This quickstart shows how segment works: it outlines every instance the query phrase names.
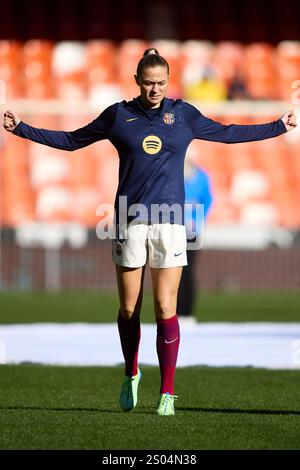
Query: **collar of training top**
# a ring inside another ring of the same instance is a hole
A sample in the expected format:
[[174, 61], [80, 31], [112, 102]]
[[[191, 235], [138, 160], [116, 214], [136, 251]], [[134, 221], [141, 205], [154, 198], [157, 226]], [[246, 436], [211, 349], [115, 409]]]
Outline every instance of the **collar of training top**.
[[139, 112], [146, 116], [150, 119], [159, 115], [168, 110], [170, 106], [170, 100], [167, 98], [163, 98], [159, 108], [157, 108], [157, 113], [153, 112], [156, 108], [152, 109], [148, 109], [144, 107], [141, 100], [141, 96], [139, 96], [133, 99], [133, 103]]

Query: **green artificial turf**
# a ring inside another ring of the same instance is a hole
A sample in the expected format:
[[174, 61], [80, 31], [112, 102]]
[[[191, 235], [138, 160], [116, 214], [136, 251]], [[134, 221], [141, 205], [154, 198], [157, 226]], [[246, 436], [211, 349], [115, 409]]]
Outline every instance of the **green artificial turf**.
[[178, 369], [176, 377], [177, 409], [175, 417], [159, 417], [154, 413], [159, 389], [159, 370], [155, 367], [144, 367], [137, 408], [131, 412], [122, 412], [118, 406], [118, 397], [123, 371], [121, 367], [62, 367], [31, 365], [2, 365], [0, 369], [0, 449], [164, 449], [300, 449], [300, 371], [281, 371], [246, 368], [213, 368], [195, 367]]
[[[86, 293], [75, 292], [73, 293], [47, 294], [38, 293], [30, 294], [2, 293], [0, 297], [0, 323], [62, 322], [115, 322], [118, 310], [118, 300], [116, 292]], [[300, 293], [205, 293], [198, 295], [195, 307], [195, 313], [199, 321], [205, 322], [224, 321], [231, 321], [235, 322], [252, 321], [296, 322], [300, 321], [299, 307], [300, 303]], [[150, 293], [144, 293], [142, 316], [142, 322], [152, 322], [154, 318], [152, 297]]]

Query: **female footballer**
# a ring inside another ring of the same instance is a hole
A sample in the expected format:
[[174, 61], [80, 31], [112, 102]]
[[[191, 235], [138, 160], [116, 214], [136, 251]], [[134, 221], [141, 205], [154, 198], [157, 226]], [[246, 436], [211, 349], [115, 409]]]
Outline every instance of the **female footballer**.
[[[257, 141], [278, 136], [296, 127], [296, 117], [293, 109], [274, 122], [258, 125], [223, 125], [204, 116], [193, 106], [179, 99], [175, 100], [166, 97], [169, 78], [169, 65], [156, 49], [147, 49], [138, 64], [135, 79], [141, 94], [129, 102], [124, 101], [109, 106], [93, 121], [84, 127], [71, 132], [47, 130], [33, 127], [20, 120], [15, 113], [8, 111], [4, 114], [4, 128], [16, 135], [54, 148], [73, 151], [82, 148], [100, 140], [109, 139], [119, 153], [119, 182], [115, 202], [115, 219], [116, 235], [113, 241], [113, 260], [116, 265], [116, 271], [120, 305], [118, 315], [118, 327], [125, 364], [125, 379], [121, 389], [119, 402], [122, 410], [132, 410], [137, 406], [137, 395], [141, 372], [138, 367], [138, 353], [140, 338], [140, 316], [142, 301], [145, 266], [148, 261], [151, 272], [155, 313], [157, 325], [157, 351], [161, 375], [160, 396], [156, 412], [163, 416], [174, 415], [174, 380], [180, 337], [176, 308], [177, 294], [182, 268], [186, 263], [186, 236], [183, 217], [184, 195], [184, 160], [187, 147], [193, 139], [202, 139], [215, 142], [234, 143]], [[127, 203], [124, 211], [124, 196]]]

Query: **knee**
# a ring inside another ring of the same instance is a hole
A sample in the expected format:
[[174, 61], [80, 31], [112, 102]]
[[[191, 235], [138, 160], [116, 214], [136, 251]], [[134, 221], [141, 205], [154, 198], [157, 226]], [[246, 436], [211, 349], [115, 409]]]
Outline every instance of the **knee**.
[[138, 315], [134, 307], [128, 306], [123, 306], [125, 307], [120, 307], [119, 311], [121, 316], [125, 319], [129, 320], [130, 319], [135, 315]]
[[176, 313], [175, 310], [175, 306], [173, 306], [171, 302], [157, 300], [155, 303], [155, 310], [156, 318], [159, 320], [165, 320], [171, 318]]

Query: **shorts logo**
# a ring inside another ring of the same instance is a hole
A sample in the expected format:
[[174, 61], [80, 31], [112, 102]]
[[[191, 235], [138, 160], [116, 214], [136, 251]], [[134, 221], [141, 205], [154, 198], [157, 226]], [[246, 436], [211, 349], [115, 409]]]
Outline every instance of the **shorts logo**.
[[164, 113], [163, 118], [163, 119], [165, 123], [166, 124], [170, 125], [174, 124], [175, 120], [175, 117], [173, 113]]
[[152, 155], [156, 154], [161, 150], [162, 146], [162, 142], [160, 138], [154, 135], [152, 135], [145, 137], [142, 144], [143, 148], [143, 150], [147, 153]]

